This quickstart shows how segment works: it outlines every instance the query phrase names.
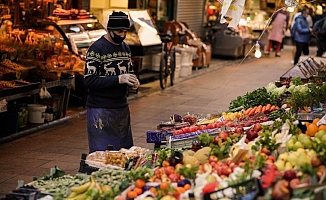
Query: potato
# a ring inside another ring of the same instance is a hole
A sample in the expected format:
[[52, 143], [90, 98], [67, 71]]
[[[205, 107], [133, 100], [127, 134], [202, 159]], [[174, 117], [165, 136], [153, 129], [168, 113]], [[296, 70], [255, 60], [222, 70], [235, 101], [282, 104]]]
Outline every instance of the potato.
[[208, 162], [208, 159], [211, 149], [210, 147], [205, 147], [203, 148], [198, 150], [194, 155], [195, 158], [202, 164], [204, 164]]

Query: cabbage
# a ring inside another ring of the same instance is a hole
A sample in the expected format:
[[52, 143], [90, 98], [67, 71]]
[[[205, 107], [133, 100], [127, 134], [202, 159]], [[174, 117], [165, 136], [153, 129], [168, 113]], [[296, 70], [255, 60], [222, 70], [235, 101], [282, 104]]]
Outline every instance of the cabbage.
[[265, 87], [268, 93], [271, 93], [274, 89], [278, 88], [277, 87], [274, 82], [271, 82], [266, 86]]

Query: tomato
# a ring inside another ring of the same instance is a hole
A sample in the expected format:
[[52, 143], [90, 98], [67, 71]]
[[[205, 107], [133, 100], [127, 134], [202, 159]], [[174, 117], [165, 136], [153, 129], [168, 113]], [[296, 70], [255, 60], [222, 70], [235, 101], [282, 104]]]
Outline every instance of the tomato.
[[201, 125], [197, 128], [200, 130], [206, 130], [207, 128], [207, 126], [205, 125]]
[[217, 128], [221, 128], [223, 125], [223, 123], [221, 122], [215, 122], [215, 127]]
[[207, 125], [207, 129], [214, 129], [215, 128], [215, 124], [212, 123]]
[[198, 126], [190, 126], [189, 128], [189, 132], [196, 132], [198, 130]]
[[190, 127], [185, 127], [181, 129], [183, 132], [184, 133], [189, 133], [190, 131]]
[[173, 135], [178, 135], [183, 134], [183, 132], [180, 128], [180, 130], [177, 130], [173, 131]]

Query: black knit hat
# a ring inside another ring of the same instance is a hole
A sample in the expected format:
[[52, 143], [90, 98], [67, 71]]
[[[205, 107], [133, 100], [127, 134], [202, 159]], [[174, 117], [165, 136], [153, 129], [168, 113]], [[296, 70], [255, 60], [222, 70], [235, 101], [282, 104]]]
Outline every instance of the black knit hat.
[[107, 26], [107, 30], [115, 30], [126, 29], [130, 29], [130, 22], [127, 15], [123, 12], [119, 11], [120, 12], [113, 12], [109, 17], [108, 23]]

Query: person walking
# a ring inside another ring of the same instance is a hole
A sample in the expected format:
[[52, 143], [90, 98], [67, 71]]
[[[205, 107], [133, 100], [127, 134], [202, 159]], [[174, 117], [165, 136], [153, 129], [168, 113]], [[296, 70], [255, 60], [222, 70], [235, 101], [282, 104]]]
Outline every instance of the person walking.
[[281, 9], [281, 10], [277, 12], [274, 16], [271, 21], [272, 27], [270, 32], [268, 36], [268, 40], [269, 40], [267, 48], [265, 54], [268, 55], [269, 55], [274, 43], [276, 43], [275, 55], [276, 57], [280, 57], [281, 44], [283, 40], [284, 34], [284, 29], [286, 30], [288, 27], [289, 19], [289, 15], [285, 9]]
[[318, 57], [322, 57], [323, 53], [326, 52], [326, 16], [323, 18], [322, 18], [315, 22], [314, 26], [313, 27], [313, 33], [317, 38], [317, 52], [316, 56]]
[[309, 47], [310, 33], [312, 30], [309, 26], [308, 21], [307, 23], [306, 17], [308, 16], [309, 12], [308, 8], [304, 7], [301, 11], [301, 15], [298, 15], [295, 20], [293, 27], [291, 31], [291, 34], [295, 42], [296, 48], [294, 59], [294, 65], [296, 65], [297, 64], [302, 53], [305, 55], [309, 55]]
[[107, 33], [92, 44], [87, 51], [84, 75], [84, 83], [88, 93], [86, 102], [87, 110], [87, 125], [89, 149], [89, 153], [107, 150], [108, 145], [113, 145], [113, 150], [120, 150], [120, 148], [129, 148], [133, 146], [133, 139], [130, 122], [130, 112], [127, 98], [129, 86], [133, 89], [137, 89], [140, 85], [139, 81], [133, 73], [131, 58], [131, 52], [129, 46], [123, 41], [130, 27], [129, 16], [122, 12], [113, 12], [109, 17], [107, 28]]

